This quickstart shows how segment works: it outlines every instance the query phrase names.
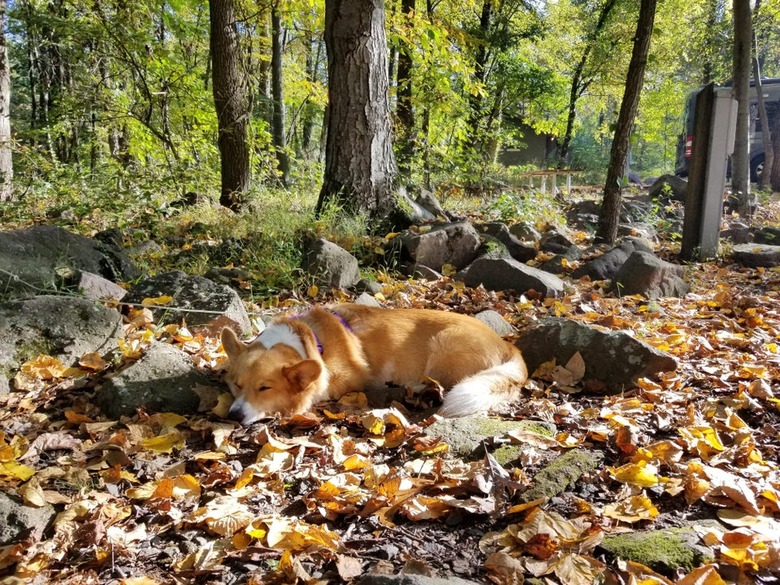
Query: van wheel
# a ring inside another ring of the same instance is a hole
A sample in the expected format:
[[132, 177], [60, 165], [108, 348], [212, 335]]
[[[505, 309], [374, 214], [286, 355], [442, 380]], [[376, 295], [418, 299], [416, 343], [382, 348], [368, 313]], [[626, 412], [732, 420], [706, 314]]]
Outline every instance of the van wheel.
[[763, 172], [764, 164], [764, 154], [760, 154], [752, 159], [750, 167], [750, 174], [752, 182], [758, 182], [760, 179]]

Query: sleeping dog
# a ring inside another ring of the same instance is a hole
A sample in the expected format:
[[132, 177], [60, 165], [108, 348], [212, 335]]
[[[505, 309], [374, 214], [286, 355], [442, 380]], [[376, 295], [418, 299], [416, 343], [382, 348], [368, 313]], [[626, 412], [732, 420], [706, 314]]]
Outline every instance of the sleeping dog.
[[327, 308], [316, 307], [301, 315], [279, 317], [250, 343], [242, 343], [229, 327], [222, 331], [222, 343], [229, 360], [225, 378], [235, 398], [229, 417], [243, 424], [248, 424], [275, 412], [291, 414], [306, 412], [317, 402], [339, 398], [347, 393], [387, 384], [410, 385], [432, 378], [449, 390], [438, 414], [449, 417], [463, 416], [483, 411], [519, 397], [520, 391], [528, 376], [526, 366], [519, 350], [477, 319], [449, 312], [420, 309], [387, 309], [351, 304], [340, 304]]

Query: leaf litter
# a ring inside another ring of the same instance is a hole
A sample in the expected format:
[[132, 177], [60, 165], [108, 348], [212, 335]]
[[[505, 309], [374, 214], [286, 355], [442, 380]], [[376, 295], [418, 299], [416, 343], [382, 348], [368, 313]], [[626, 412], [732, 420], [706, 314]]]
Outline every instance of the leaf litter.
[[[522, 583], [533, 576], [545, 583], [661, 583], [696, 584], [776, 582], [780, 579], [780, 435], [780, 272], [773, 269], [747, 269], [721, 263], [688, 267], [693, 291], [682, 300], [606, 296], [603, 282], [576, 281], [569, 295], [554, 300], [471, 289], [447, 277], [434, 283], [384, 279], [382, 296], [388, 306], [433, 308], [470, 314], [493, 308], [520, 329], [546, 316], [562, 316], [607, 329], [625, 331], [677, 357], [681, 367], [617, 396], [600, 396], [582, 387], [585, 364], [578, 353], [565, 364], [546, 363], [535, 373], [521, 401], [501, 413], [505, 419], [538, 421], [555, 426], [554, 436], [514, 430], [495, 438], [495, 442], [520, 446], [515, 459], [501, 464], [491, 452], [474, 461], [454, 457], [446, 440], [424, 434], [433, 419], [424, 408], [440, 394], [433, 380], [423, 401], [418, 396], [382, 409], [369, 407], [365, 395], [356, 394], [303, 415], [281, 417], [243, 428], [223, 419], [231, 398], [203, 390], [203, 411], [197, 416], [140, 412], [134, 417], [105, 421], [93, 403], [94, 389], [104, 375], [139, 357], [154, 339], [176, 345], [191, 355], [199, 368], [218, 376], [225, 359], [214, 331], [191, 331], [183, 324], [157, 327], [147, 307], [125, 314], [126, 337], [114, 355], [87, 354], [72, 368], [44, 355], [23, 365], [0, 413], [0, 486], [34, 508], [52, 507], [57, 513], [47, 531], [0, 548], [1, 582], [120, 583], [130, 585], [162, 583], [344, 583], [370, 573], [412, 572], [498, 583]], [[692, 525], [711, 560], [691, 570], [662, 574], [649, 567], [604, 553], [599, 544], [609, 535], [685, 525]], [[604, 464], [558, 496], [526, 502], [521, 497], [543, 465], [575, 447], [604, 453]], [[275, 308], [350, 298], [344, 292], [311, 290], [301, 299], [291, 292], [274, 300]]]

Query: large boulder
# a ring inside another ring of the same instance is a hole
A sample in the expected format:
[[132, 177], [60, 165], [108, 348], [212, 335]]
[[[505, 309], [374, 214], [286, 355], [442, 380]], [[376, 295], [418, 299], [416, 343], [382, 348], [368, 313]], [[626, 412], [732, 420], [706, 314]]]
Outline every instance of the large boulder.
[[506, 247], [507, 251], [512, 258], [521, 262], [526, 262], [536, 257], [537, 251], [535, 245], [531, 245], [525, 244], [512, 234], [506, 224], [499, 222], [486, 222], [475, 226], [481, 233], [489, 235], [497, 240]]
[[734, 261], [745, 266], [752, 267], [771, 267], [780, 266], [780, 246], [754, 243], [748, 244], [734, 245], [732, 254]]
[[41, 225], [18, 230], [0, 232], [0, 264], [3, 270], [0, 274], [0, 297], [10, 297], [17, 293], [31, 290], [44, 289], [54, 290], [71, 284], [81, 271], [94, 273], [113, 282], [131, 280], [138, 277], [140, 273], [120, 247], [110, 242], [102, 242], [71, 233], [59, 227]]
[[453, 265], [457, 270], [465, 267], [476, 257], [481, 244], [480, 236], [476, 229], [468, 222], [459, 222], [449, 224], [439, 225], [421, 233], [407, 232], [401, 236], [403, 245], [415, 262], [426, 266], [440, 272], [445, 264]]
[[226, 317], [234, 327], [242, 333], [249, 333], [251, 329], [250, 319], [237, 293], [231, 288], [225, 285], [217, 284], [211, 280], [200, 276], [190, 276], [181, 271], [172, 271], [142, 280], [130, 289], [123, 301], [130, 303], [141, 303], [146, 299], [153, 299], [168, 295], [173, 299], [166, 305], [151, 309], [156, 321], [163, 323], [176, 323], [184, 320], [191, 327], [209, 326], [217, 321], [221, 323]]
[[685, 203], [688, 184], [686, 180], [671, 174], [667, 174], [658, 178], [651, 186], [648, 194], [651, 199], [658, 198], [662, 200], [673, 200]]
[[360, 280], [360, 275], [358, 261], [353, 255], [336, 244], [320, 237], [307, 244], [304, 250], [302, 265], [303, 270], [313, 276], [318, 285], [336, 288], [348, 288], [357, 284]]
[[681, 297], [689, 292], [690, 287], [683, 279], [684, 267], [663, 261], [650, 252], [635, 251], [625, 262], [614, 276], [609, 291], [622, 295], [630, 295], [639, 294], [651, 299], [666, 297]]
[[470, 287], [475, 287], [482, 285], [489, 290], [499, 291], [512, 289], [521, 294], [533, 289], [545, 297], [562, 297], [566, 284], [558, 277], [538, 269], [528, 266], [510, 258], [489, 258], [485, 257], [476, 260], [464, 270], [458, 273], [457, 278]]
[[[120, 312], [85, 298], [57, 296], [41, 296], [26, 300], [11, 301], [0, 305], [0, 378], [12, 379], [15, 372], [25, 362], [33, 359], [41, 354], [59, 358], [65, 365], [72, 365], [85, 354], [93, 352], [103, 354], [117, 347], [118, 339], [124, 336]], [[7, 387], [7, 383], [0, 386]]]
[[560, 365], [566, 364], [576, 352], [580, 353], [585, 365], [584, 383], [591, 388], [600, 389], [608, 393], [619, 393], [634, 387], [637, 379], [678, 368], [676, 360], [670, 355], [634, 338], [622, 331], [604, 331], [575, 321], [557, 318], [547, 318], [522, 333], [515, 344], [521, 351], [528, 367], [529, 372], [533, 373], [540, 365], [553, 359]]
[[113, 376], [106, 379], [96, 394], [96, 403], [109, 418], [134, 415], [138, 407], [157, 412], [175, 412], [181, 414], [193, 414], [197, 412], [200, 404], [200, 396], [196, 390], [213, 385], [208, 378], [196, 370], [189, 356], [174, 346], [154, 341], [141, 358]]
[[587, 275], [592, 281], [612, 279], [631, 254], [636, 251], [652, 252], [652, 244], [642, 238], [630, 237], [624, 239], [619, 245], [614, 247], [598, 257], [583, 264], [570, 275], [577, 280]]

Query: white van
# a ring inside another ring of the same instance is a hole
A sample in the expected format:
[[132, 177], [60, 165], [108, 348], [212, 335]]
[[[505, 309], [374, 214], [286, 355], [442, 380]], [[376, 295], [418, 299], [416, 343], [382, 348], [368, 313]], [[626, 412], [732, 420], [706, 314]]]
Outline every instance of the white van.
[[[676, 157], [675, 174], [681, 177], [687, 177], [689, 170], [690, 160], [694, 139], [693, 133], [696, 97], [703, 87], [690, 93], [686, 101], [686, 106], [684, 118], [684, 133], [678, 136]], [[750, 169], [751, 181], [757, 181], [763, 169], [764, 159], [764, 151], [762, 129], [758, 114], [758, 105], [754, 82], [751, 80], [750, 96]], [[762, 80], [762, 87], [770, 128], [776, 127], [777, 118], [780, 114], [780, 78], [768, 78]], [[717, 87], [730, 87], [730, 83], [726, 85]]]

